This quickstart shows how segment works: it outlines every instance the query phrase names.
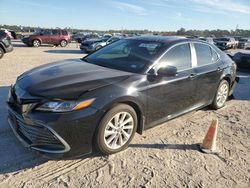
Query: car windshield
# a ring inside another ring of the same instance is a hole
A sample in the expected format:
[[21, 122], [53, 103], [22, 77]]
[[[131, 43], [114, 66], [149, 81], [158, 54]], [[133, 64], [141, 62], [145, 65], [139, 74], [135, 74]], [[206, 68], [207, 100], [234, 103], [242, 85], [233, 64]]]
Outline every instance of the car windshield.
[[201, 40], [206, 41], [206, 38], [198, 38]]
[[101, 66], [119, 70], [136, 73], [141, 73], [163, 52], [165, 44], [161, 42], [149, 41], [138, 40], [124, 39], [125, 40], [120, 40], [105, 47], [97, 51], [83, 59], [83, 61]]
[[229, 41], [231, 39], [227, 38], [219, 38], [216, 40], [221, 41]]
[[247, 39], [241, 39], [238, 41], [243, 42], [247, 42], [249, 40]]

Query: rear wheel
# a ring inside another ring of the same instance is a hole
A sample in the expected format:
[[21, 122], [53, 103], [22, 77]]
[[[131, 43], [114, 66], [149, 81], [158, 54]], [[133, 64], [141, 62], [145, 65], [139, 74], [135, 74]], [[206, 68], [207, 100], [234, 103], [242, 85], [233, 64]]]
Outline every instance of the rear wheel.
[[116, 106], [106, 113], [106, 114], [101, 121], [101, 122], [97, 130], [96, 137], [95, 137], [97, 149], [100, 151], [105, 154], [112, 154], [123, 150], [128, 147], [128, 146], [132, 139], [135, 133], [137, 126], [137, 116], [135, 110], [130, 106], [125, 104], [121, 104]]
[[4, 51], [0, 46], [0, 60], [4, 55]]
[[216, 95], [212, 104], [212, 106], [214, 109], [218, 109], [223, 107], [224, 106], [226, 101], [227, 101], [229, 92], [229, 84], [226, 80], [222, 80], [220, 83], [216, 93]]
[[66, 40], [62, 40], [60, 43], [61, 48], [62, 47], [66, 47], [67, 43], [67, 41]]
[[40, 42], [39, 40], [35, 39], [35, 41], [34, 39], [32, 43], [34, 47], [39, 47], [41, 43]]

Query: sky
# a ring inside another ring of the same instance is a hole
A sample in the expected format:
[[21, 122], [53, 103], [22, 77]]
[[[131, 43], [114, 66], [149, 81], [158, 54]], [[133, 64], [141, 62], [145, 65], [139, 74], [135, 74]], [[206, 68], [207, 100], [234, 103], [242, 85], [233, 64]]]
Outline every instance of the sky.
[[60, 0], [0, 0], [0, 24], [18, 25], [53, 28], [58, 27], [62, 28], [67, 27], [82, 29], [104, 30], [115, 29], [146, 29], [154, 31], [176, 31], [182, 27], [186, 29], [221, 29], [234, 30], [238, 26], [239, 29], [250, 29], [250, 0], [66, 0], [68, 1]]

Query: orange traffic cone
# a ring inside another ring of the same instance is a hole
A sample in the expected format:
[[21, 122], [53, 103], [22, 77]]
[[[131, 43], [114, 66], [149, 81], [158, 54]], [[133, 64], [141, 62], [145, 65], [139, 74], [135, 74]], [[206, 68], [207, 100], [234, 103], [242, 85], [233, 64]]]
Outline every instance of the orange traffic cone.
[[205, 153], [218, 153], [217, 149], [216, 148], [217, 131], [218, 127], [218, 119], [214, 119], [216, 120], [212, 120], [212, 122], [209, 128], [205, 137], [201, 146], [201, 150]]

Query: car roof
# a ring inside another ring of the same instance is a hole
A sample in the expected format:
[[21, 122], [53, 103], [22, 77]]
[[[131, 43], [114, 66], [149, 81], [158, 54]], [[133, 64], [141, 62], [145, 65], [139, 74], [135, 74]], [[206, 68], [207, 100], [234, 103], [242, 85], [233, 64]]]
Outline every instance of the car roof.
[[197, 39], [192, 39], [184, 37], [178, 36], [168, 36], [152, 35], [146, 35], [144, 36], [139, 36], [126, 38], [124, 39], [134, 40], [138, 40], [152, 42], [159, 42], [167, 44], [171, 44], [171, 45], [176, 43], [185, 42], [196, 42], [208, 44], [206, 43], [208, 42]]
[[189, 41], [193, 41], [192, 39], [188, 39], [184, 37], [174, 36], [167, 36], [151, 35], [147, 35], [143, 36], [137, 36], [128, 38], [128, 39], [137, 40], [147, 41], [154, 42], [161, 42], [165, 43], [172, 42]]

